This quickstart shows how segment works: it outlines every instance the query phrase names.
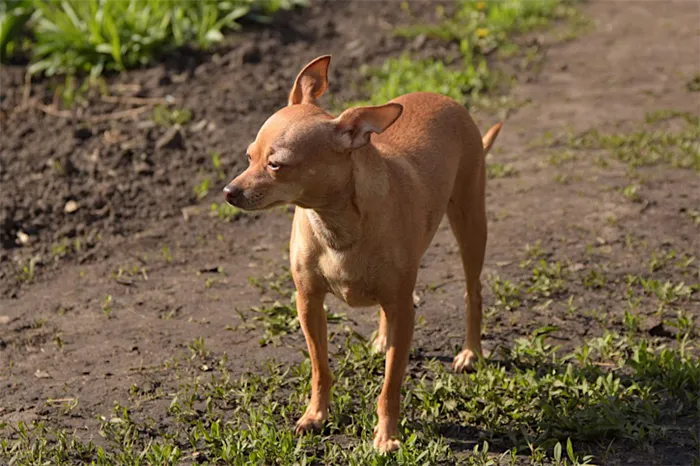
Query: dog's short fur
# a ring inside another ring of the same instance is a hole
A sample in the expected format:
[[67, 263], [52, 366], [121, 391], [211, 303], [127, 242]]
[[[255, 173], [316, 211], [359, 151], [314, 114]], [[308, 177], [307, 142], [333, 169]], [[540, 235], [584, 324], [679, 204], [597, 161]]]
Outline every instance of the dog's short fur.
[[373, 445], [383, 452], [397, 449], [400, 391], [408, 359], [414, 325], [413, 292], [421, 257], [428, 247], [445, 212], [459, 244], [466, 277], [466, 338], [463, 350], [455, 357], [453, 367], [457, 370], [471, 369], [481, 351], [480, 332], [482, 309], [480, 276], [484, 259], [487, 231], [484, 201], [485, 177], [485, 156], [500, 130], [500, 122], [482, 138], [467, 109], [445, 96], [428, 93], [413, 93], [396, 98], [383, 106], [350, 108], [335, 119], [319, 107], [317, 101], [326, 89], [330, 56], [321, 56], [307, 65], [299, 74], [290, 93], [287, 106], [269, 117], [248, 149], [249, 167], [225, 188], [227, 202], [246, 210], [257, 210], [283, 204], [296, 204], [290, 244], [291, 269], [298, 293], [297, 306], [312, 365], [312, 387], [310, 403], [295, 427], [298, 434], [321, 426], [327, 418], [332, 378], [328, 362], [326, 316], [323, 305], [325, 295], [331, 292], [351, 306], [380, 305], [382, 311], [374, 347], [387, 353], [385, 381], [378, 403], [378, 421]]

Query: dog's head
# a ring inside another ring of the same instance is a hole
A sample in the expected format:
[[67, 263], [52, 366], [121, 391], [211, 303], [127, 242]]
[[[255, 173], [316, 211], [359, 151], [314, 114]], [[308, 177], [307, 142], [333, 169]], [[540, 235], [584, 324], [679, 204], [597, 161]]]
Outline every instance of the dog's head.
[[224, 188], [227, 202], [244, 210], [260, 210], [283, 204], [294, 204], [309, 208], [323, 206], [345, 187], [351, 178], [352, 168], [351, 152], [369, 144], [371, 133], [380, 133], [393, 124], [402, 113], [402, 105], [394, 103], [373, 107], [359, 107], [348, 109], [335, 119], [318, 106], [318, 100], [327, 88], [330, 56], [322, 56], [312, 61], [299, 73], [289, 95], [288, 106], [276, 112], [262, 126], [255, 139], [247, 148], [248, 168]]

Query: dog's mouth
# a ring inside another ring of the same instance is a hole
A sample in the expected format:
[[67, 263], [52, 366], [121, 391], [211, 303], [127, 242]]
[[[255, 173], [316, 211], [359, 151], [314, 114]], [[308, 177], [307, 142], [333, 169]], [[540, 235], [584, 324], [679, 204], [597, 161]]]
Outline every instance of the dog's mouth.
[[228, 187], [224, 189], [226, 202], [230, 205], [246, 211], [259, 211], [286, 204], [284, 201], [278, 201], [266, 202], [266, 197], [264, 193], [260, 192], [253, 192], [242, 190], [231, 189]]

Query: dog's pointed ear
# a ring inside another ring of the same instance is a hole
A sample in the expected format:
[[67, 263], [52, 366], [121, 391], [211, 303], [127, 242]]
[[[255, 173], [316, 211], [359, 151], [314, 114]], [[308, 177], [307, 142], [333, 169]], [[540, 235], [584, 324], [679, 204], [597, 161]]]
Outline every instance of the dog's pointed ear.
[[372, 133], [380, 134], [393, 124], [400, 116], [403, 110], [403, 105], [396, 103], [390, 103], [380, 106], [355, 107], [344, 111], [340, 116], [333, 120], [336, 126], [336, 139], [340, 147], [345, 150], [356, 149], [368, 144]]
[[331, 55], [325, 55], [315, 59], [304, 67], [297, 77], [288, 98], [288, 106], [304, 103], [316, 104], [318, 100], [326, 90], [328, 86], [328, 70], [331, 58]]

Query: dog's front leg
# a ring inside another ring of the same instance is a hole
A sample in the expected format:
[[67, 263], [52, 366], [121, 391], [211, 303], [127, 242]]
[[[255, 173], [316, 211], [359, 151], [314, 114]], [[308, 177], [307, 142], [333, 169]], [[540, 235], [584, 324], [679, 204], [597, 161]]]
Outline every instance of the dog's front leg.
[[383, 452], [393, 451], [399, 448], [398, 427], [401, 389], [409, 356], [414, 326], [414, 313], [411, 289], [395, 303], [389, 304], [382, 304], [382, 311], [385, 319], [387, 339], [387, 346], [385, 376], [384, 385], [378, 401], [378, 423], [375, 428], [374, 447]]
[[327, 328], [326, 315], [323, 305], [325, 294], [321, 293], [310, 293], [298, 290], [297, 301], [297, 309], [301, 327], [305, 335], [312, 368], [311, 398], [307, 408], [303, 416], [297, 422], [295, 432], [301, 434], [308, 431], [321, 429], [328, 416], [328, 410], [330, 402], [330, 391], [332, 383], [332, 375], [329, 366], [327, 344]]

